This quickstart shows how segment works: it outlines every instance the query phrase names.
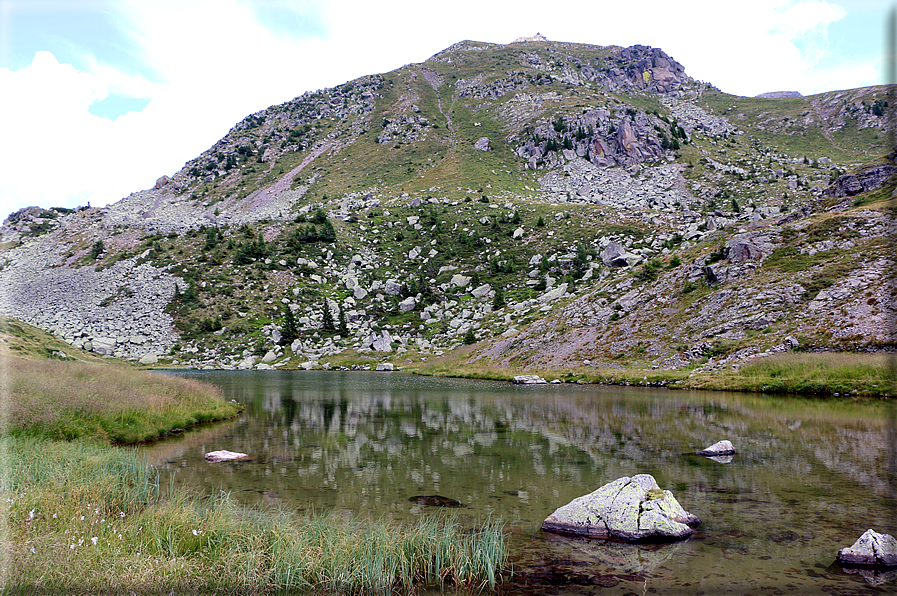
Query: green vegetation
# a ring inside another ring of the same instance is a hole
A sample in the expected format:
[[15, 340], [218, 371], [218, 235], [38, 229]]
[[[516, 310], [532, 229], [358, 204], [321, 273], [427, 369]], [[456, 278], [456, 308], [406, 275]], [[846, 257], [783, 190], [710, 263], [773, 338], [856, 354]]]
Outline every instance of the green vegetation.
[[409, 527], [326, 514], [296, 516], [286, 513], [242, 509], [223, 493], [204, 498], [175, 489], [162, 497], [154, 474], [135, 451], [81, 442], [59, 442], [27, 437], [5, 437], [0, 442], [7, 464], [0, 479], [0, 495], [7, 531], [5, 591], [9, 593], [165, 593], [266, 594], [276, 591], [328, 594], [410, 593], [421, 588], [495, 588], [501, 580], [507, 558], [505, 539], [500, 523], [489, 520], [472, 533], [451, 517], [425, 517]]
[[686, 386], [694, 388], [755, 392], [798, 394], [829, 396], [837, 394], [844, 395], [882, 396], [895, 394], [894, 380], [892, 376], [893, 356], [884, 354], [828, 353], [785, 353], [755, 360], [744, 365], [736, 371], [731, 369], [712, 375], [701, 375], [689, 379]]
[[224, 401], [216, 389], [196, 381], [136, 370], [127, 366], [92, 363], [6, 358], [8, 381], [6, 400], [7, 415], [2, 430], [13, 435], [32, 435], [68, 440], [77, 439], [131, 443], [158, 438], [177, 428], [185, 428], [197, 423], [230, 418], [242, 409], [236, 404]]

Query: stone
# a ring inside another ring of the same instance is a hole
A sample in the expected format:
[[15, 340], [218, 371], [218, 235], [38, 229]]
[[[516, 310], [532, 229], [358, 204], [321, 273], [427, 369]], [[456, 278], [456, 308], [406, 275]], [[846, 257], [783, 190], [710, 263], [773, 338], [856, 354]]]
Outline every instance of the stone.
[[402, 285], [397, 282], [393, 280], [389, 280], [385, 282], [383, 289], [384, 293], [390, 295], [397, 295], [401, 293]]
[[357, 300], [361, 300], [365, 298], [368, 294], [367, 290], [358, 285], [353, 289], [353, 298]]
[[153, 365], [158, 363], [158, 355], [150, 353], [152, 354], [147, 354], [140, 358], [138, 362], [142, 365]]
[[274, 361], [277, 357], [276, 353], [273, 351], [268, 351], [263, 357], [261, 362], [266, 364]]
[[376, 367], [375, 371], [380, 371], [389, 372], [394, 371], [394, 367], [392, 363], [379, 363]]
[[408, 312], [414, 309], [416, 305], [416, 300], [414, 296], [410, 296], [398, 303], [399, 311], [402, 313]]
[[271, 337], [271, 341], [275, 344], [280, 344], [282, 337], [280, 330], [276, 329], [275, 328], [272, 332]]
[[92, 351], [104, 355], [108, 355], [112, 354], [116, 346], [117, 342], [114, 338], [102, 337], [92, 339]]
[[490, 141], [489, 137], [480, 137], [474, 144], [475, 148], [481, 151], [487, 152], [491, 150]]
[[836, 559], [840, 564], [848, 566], [881, 567], [897, 567], [897, 539], [888, 534], [880, 534], [869, 528], [856, 541], [852, 546], [839, 550]]
[[700, 519], [684, 510], [669, 490], [661, 490], [652, 475], [640, 474], [632, 477], [623, 477], [603, 486], [592, 493], [578, 498], [559, 508], [543, 522], [542, 529], [547, 532], [601, 538], [619, 539], [632, 542], [682, 539], [694, 533], [693, 527], [701, 524]]
[[382, 330], [380, 335], [373, 333], [369, 336], [366, 342], [366, 346], [370, 349], [383, 352], [391, 352], [393, 339], [387, 330]]
[[471, 291], [471, 294], [476, 298], [482, 298], [487, 296], [491, 290], [490, 284], [482, 284], [476, 288]]
[[732, 444], [729, 440], [722, 440], [704, 449], [697, 452], [698, 455], [709, 456], [727, 456], [737, 454]]
[[600, 257], [605, 265], [616, 267], [625, 267], [629, 264], [626, 258], [627, 253], [623, 246], [614, 241], [610, 241], [607, 245], [601, 252]]
[[311, 370], [319, 365], [318, 361], [313, 360], [309, 360], [298, 365], [300, 369], [307, 370]]
[[545, 384], [548, 382], [537, 375], [519, 375], [513, 377], [512, 382], [515, 384]]
[[458, 288], [462, 288], [467, 286], [471, 280], [471, 277], [466, 276], [459, 274], [455, 274], [451, 279], [450, 283], [454, 286]]
[[236, 368], [241, 370], [250, 369], [254, 367], [256, 360], [254, 356], [248, 356], [248, 357], [236, 365]]
[[213, 463], [225, 461], [237, 461], [251, 459], [249, 455], [243, 453], [224, 450], [219, 450], [206, 453], [205, 456], [206, 460]]
[[522, 227], [518, 227], [518, 228], [514, 230], [512, 237], [514, 240], [521, 238], [524, 234], [524, 228]]

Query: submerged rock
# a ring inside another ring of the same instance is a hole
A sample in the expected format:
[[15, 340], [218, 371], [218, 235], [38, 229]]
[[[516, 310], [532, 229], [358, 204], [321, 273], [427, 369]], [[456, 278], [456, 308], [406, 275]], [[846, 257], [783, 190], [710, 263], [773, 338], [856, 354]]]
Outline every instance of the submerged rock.
[[734, 447], [730, 441], [726, 440], [722, 440], [704, 449], [697, 452], [698, 455], [709, 456], [730, 456], [736, 454]]
[[559, 508], [543, 522], [542, 529], [551, 532], [601, 538], [612, 538], [630, 541], [682, 539], [694, 533], [692, 527], [701, 523], [699, 518], [685, 511], [669, 491], [660, 489], [653, 477], [647, 473], [630, 477], [623, 477], [603, 486], [592, 493], [578, 498]]
[[836, 559], [840, 564], [850, 566], [880, 567], [884, 568], [897, 567], [897, 539], [888, 534], [880, 534], [871, 529], [867, 529], [852, 546], [839, 550]]
[[409, 501], [416, 504], [425, 506], [448, 507], [461, 507], [463, 506], [461, 502], [453, 499], [437, 495], [421, 495], [417, 496], [409, 497]]
[[211, 452], [205, 454], [205, 459], [210, 462], [235, 461], [250, 459], [252, 458], [245, 453], [233, 452], [225, 450], [220, 450]]

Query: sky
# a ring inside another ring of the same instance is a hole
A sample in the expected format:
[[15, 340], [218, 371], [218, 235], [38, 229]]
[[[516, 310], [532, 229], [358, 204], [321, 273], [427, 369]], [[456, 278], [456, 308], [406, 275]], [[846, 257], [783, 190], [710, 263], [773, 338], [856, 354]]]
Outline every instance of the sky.
[[245, 116], [313, 90], [332, 87], [364, 75], [387, 72], [422, 60], [463, 39], [504, 44], [539, 32], [551, 40], [606, 45], [646, 45], [661, 48], [684, 66], [688, 74], [730, 93], [750, 97], [766, 91], [793, 90], [805, 95], [884, 83], [885, 20], [895, 4], [886, 0], [755, 0], [747, 2], [645, 0], [637, 3], [601, 0], [569, 0], [559, 5], [529, 0], [455, 0], [433, 3], [405, 0], [45, 0], [0, 0], [0, 219], [24, 206], [60, 207], [103, 206], [152, 186], [161, 175], [171, 175], [212, 145]]

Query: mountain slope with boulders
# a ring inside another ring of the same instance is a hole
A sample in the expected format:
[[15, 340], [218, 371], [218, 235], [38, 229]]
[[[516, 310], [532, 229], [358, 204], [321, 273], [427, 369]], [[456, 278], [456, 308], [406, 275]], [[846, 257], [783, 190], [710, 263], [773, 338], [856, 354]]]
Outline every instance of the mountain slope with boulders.
[[385, 361], [402, 366], [476, 343], [465, 359], [478, 365], [559, 371], [575, 365], [716, 371], [757, 357], [792, 349], [873, 351], [893, 349], [892, 216], [895, 173], [892, 107], [885, 86], [838, 91], [807, 97], [783, 92], [756, 98], [735, 97], [688, 76], [683, 66], [657, 48], [597, 46], [526, 39], [505, 45], [463, 41], [425, 61], [314, 92], [248, 116], [212, 147], [154, 185], [105, 208], [26, 208], [8, 216], [0, 230], [0, 313], [50, 331], [78, 349], [144, 363], [216, 368], [371, 367]]

